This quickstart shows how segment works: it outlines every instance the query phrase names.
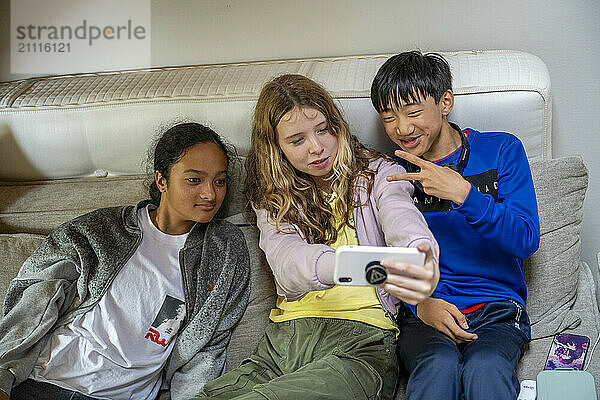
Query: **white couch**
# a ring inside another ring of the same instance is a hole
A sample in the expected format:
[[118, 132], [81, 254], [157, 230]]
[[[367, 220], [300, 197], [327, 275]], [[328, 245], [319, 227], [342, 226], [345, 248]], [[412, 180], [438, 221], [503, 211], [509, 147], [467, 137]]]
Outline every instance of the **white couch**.
[[[0, 84], [0, 239], [0, 290], [2, 294], [22, 262], [50, 230], [66, 220], [96, 208], [136, 202], [145, 197], [143, 160], [153, 137], [174, 123], [192, 120], [207, 124], [237, 147], [242, 156], [248, 153], [252, 108], [263, 84], [273, 77], [285, 73], [302, 73], [323, 84], [339, 102], [353, 132], [365, 143], [388, 152], [394, 147], [387, 139], [369, 99], [370, 84], [378, 68], [390, 55], [333, 58], [181, 67], [37, 78]], [[515, 51], [470, 51], [444, 54], [453, 69], [456, 104], [450, 119], [463, 127], [469, 126], [481, 130], [507, 130], [522, 139], [531, 163], [539, 205], [542, 233], [540, 249], [526, 264], [525, 272], [529, 293], [527, 305], [532, 324], [532, 341], [519, 367], [519, 379], [534, 379], [543, 366], [553, 335], [564, 330], [587, 335], [594, 344], [600, 329], [600, 319], [594, 282], [589, 267], [580, 260], [580, 231], [588, 171], [578, 157], [551, 159], [551, 92], [548, 72], [542, 61], [533, 55]], [[258, 235], [242, 193], [244, 171], [239, 163], [237, 175], [220, 215], [238, 223], [246, 236], [253, 264], [251, 302], [228, 347], [227, 369], [234, 367], [253, 350], [267, 322], [267, 314], [274, 301], [272, 277], [257, 243]], [[592, 375], [600, 375], [600, 357], [597, 353], [586, 362]], [[403, 398], [403, 382], [399, 383], [398, 398]]]

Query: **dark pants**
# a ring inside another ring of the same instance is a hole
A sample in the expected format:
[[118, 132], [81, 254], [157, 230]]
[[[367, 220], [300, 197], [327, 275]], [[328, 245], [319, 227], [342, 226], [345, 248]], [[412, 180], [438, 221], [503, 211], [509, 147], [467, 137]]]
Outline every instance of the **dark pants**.
[[95, 400], [91, 397], [89, 397], [77, 392], [72, 391], [44, 382], [40, 382], [30, 379], [28, 379], [12, 389], [10, 397], [11, 400]]
[[349, 320], [323, 318], [302, 318], [294, 320], [268, 324], [265, 333], [253, 355], [242, 362], [241, 366], [206, 384], [194, 399], [210, 398], [224, 400], [263, 400], [378, 399], [389, 400], [393, 399], [398, 370], [395, 350], [395, 333], [363, 323]]
[[527, 314], [521, 305], [512, 301], [495, 301], [487, 304], [475, 311], [466, 315], [470, 332], [478, 334], [478, 339], [468, 343], [458, 345], [444, 334], [425, 324], [408, 310], [399, 322], [400, 332], [398, 343], [398, 351], [401, 364], [410, 373], [406, 392], [408, 400], [436, 400], [440, 399], [457, 400], [461, 398], [468, 400], [498, 399], [515, 400], [519, 391], [519, 382], [516, 376], [516, 367], [523, 354], [525, 344], [530, 341], [530, 324]]

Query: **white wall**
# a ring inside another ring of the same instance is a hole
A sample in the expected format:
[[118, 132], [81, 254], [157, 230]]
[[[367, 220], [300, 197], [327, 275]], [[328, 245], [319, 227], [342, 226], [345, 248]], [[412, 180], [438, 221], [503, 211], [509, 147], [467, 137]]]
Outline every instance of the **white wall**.
[[[590, 184], [587, 195], [583, 233], [583, 258], [592, 266], [596, 265], [596, 254], [600, 249], [600, 213], [597, 200], [600, 196], [600, 138], [596, 101], [600, 100], [600, 2], [596, 0], [483, 0], [479, 1], [459, 0], [377, 0], [182, 0], [176, 1], [152, 0], [152, 63], [156, 66], [213, 63], [258, 60], [398, 52], [415, 48], [444, 51], [471, 49], [513, 49], [527, 51], [540, 57], [548, 65], [553, 87], [553, 156], [582, 155], [589, 169]], [[0, 81], [22, 78], [11, 74], [8, 56], [9, 30], [9, 0], [1, 0], [0, 5]]]

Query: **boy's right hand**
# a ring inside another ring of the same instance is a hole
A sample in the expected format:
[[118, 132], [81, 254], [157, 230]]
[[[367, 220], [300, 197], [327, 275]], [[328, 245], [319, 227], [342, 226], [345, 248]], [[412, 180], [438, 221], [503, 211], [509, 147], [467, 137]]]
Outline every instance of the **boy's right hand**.
[[416, 180], [420, 181], [425, 193], [443, 199], [447, 199], [460, 206], [465, 201], [471, 188], [471, 184], [462, 177], [461, 174], [447, 167], [440, 166], [409, 153], [400, 150], [396, 150], [395, 155], [415, 165], [420, 168], [420, 172], [404, 173], [387, 176], [387, 181], [405, 181]]
[[466, 318], [462, 312], [454, 305], [441, 299], [431, 298], [431, 297], [418, 304], [416, 311], [419, 318], [428, 325], [447, 335], [451, 339], [458, 344], [469, 342], [477, 339], [477, 335], [473, 333], [467, 332], [468, 326]]

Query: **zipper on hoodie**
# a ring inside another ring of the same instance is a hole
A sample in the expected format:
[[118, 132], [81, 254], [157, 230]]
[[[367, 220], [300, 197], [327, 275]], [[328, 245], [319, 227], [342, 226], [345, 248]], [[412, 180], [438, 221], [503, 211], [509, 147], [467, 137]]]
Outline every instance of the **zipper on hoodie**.
[[377, 287], [376, 290], [377, 297], [383, 309], [386, 316], [388, 316], [397, 326], [397, 322], [396, 319], [392, 313], [386, 309], [383, 302], [379, 291]]
[[184, 331], [190, 322], [191, 321], [190, 314], [192, 311], [191, 306], [191, 302], [189, 298], [189, 294], [187, 282], [187, 277], [185, 273], [184, 262], [185, 264], [185, 258], [184, 256], [186, 248], [184, 244], [184, 248], [181, 249], [179, 255], [179, 266], [182, 279], [183, 292], [184, 296], [184, 301], [186, 305], [186, 315], [183, 323], [178, 332], [178, 334]]

